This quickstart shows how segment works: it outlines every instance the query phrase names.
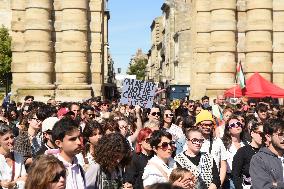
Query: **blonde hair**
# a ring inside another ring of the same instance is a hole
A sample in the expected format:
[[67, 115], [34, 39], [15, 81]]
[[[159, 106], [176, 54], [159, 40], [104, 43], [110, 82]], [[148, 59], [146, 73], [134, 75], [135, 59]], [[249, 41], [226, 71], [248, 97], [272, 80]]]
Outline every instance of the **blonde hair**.
[[159, 127], [160, 126], [160, 122], [157, 120], [150, 120], [144, 123], [144, 127], [151, 128], [155, 127]]
[[170, 175], [169, 177], [169, 181], [170, 183], [174, 183], [176, 181], [180, 178], [181, 178], [183, 179], [185, 174], [187, 173], [191, 173], [192, 175], [191, 171], [188, 170], [184, 168], [179, 167], [181, 168], [177, 168], [173, 169], [173, 170]]

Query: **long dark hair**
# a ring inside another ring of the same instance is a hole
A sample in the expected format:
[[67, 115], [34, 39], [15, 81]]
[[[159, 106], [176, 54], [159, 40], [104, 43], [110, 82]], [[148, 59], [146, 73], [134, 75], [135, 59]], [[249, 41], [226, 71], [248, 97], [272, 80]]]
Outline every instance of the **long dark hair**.
[[[239, 120], [237, 116], [236, 115], [232, 115], [225, 124], [225, 128], [223, 138], [222, 138], [224, 145], [227, 150], [231, 147], [232, 141], [231, 134], [229, 128], [229, 124], [230, 120], [234, 119]], [[242, 129], [242, 132], [240, 134], [240, 140], [243, 141], [244, 141], [244, 132]]]

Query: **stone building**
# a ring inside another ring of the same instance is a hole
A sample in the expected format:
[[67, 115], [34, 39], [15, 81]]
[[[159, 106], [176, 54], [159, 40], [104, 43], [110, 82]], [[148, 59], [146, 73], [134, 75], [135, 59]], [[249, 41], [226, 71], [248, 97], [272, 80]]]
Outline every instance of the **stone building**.
[[[152, 32], [152, 46], [149, 52], [149, 65], [147, 65], [147, 78], [170, 85], [171, 84], [191, 84], [191, 99], [199, 99], [204, 95], [214, 97], [228, 88], [235, 85], [236, 62], [241, 61], [247, 78], [255, 72], [258, 72], [267, 79], [284, 88], [284, 1], [280, 0], [170, 0], [166, 0], [161, 8], [163, 13], [161, 20], [161, 25], [156, 24], [159, 17], [155, 19], [151, 26]], [[161, 27], [161, 37], [158, 46], [162, 47], [157, 51], [154, 47], [157, 40], [153, 37]], [[159, 57], [155, 57], [157, 52]]]
[[[104, 95], [105, 87], [105, 81], [110, 81], [108, 70], [109, 64], [114, 64], [110, 60], [108, 38], [108, 21], [110, 17], [107, 7], [108, 0], [31, 0], [27, 1], [21, 0], [0, 0], [0, 10], [4, 1], [7, 13], [0, 16], [1, 20], [4, 15], [11, 14], [10, 21], [12, 40], [12, 49], [13, 53], [12, 62], [12, 74], [13, 80], [12, 89], [12, 93], [17, 100], [21, 100], [26, 95], [34, 95], [37, 100], [45, 101], [50, 98], [55, 98], [59, 100], [66, 100], [70, 101]], [[9, 22], [5, 25], [9, 28]]]

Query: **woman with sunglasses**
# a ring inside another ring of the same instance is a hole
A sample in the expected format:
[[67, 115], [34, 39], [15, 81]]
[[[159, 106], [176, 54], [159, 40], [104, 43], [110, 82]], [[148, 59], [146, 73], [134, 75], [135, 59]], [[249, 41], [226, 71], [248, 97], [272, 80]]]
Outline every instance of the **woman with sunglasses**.
[[[143, 176], [142, 176], [144, 188], [148, 188], [152, 185], [158, 183], [168, 182], [170, 174], [174, 167], [175, 163], [175, 162], [171, 156], [175, 150], [175, 144], [172, 140], [172, 135], [164, 130], [157, 130], [159, 131], [154, 131], [151, 136], [150, 143], [151, 146], [154, 152], [154, 157], [151, 158], [146, 166], [144, 170]], [[174, 184], [185, 188], [190, 185], [191, 181], [187, 180], [179, 180], [174, 183]]]
[[232, 169], [232, 165], [233, 159], [238, 149], [246, 145], [247, 143], [244, 139], [244, 133], [242, 127], [244, 126], [234, 114], [227, 122], [225, 126], [225, 129], [223, 138], [223, 142], [226, 149], [227, 163], [227, 167], [226, 178], [224, 183], [223, 188], [228, 189], [235, 189], [232, 179], [231, 171]]
[[19, 154], [15, 152], [13, 152], [14, 142], [14, 136], [11, 128], [3, 123], [0, 123], [0, 188], [7, 189], [13, 188], [18, 187], [16, 188], [23, 189], [24, 187], [24, 182], [26, 178], [26, 172], [24, 164], [23, 157]]
[[139, 133], [137, 139], [135, 152], [134, 152], [132, 157], [131, 164], [130, 165], [126, 167], [125, 176], [125, 181], [132, 183], [134, 188], [137, 189], [143, 189], [143, 182], [142, 177], [144, 169], [145, 168], [147, 164], [149, 159], [153, 158], [153, 153], [152, 149], [150, 145], [150, 138], [153, 131], [149, 128], [143, 128]]
[[154, 157], [153, 157], [149, 160], [147, 165], [144, 170], [143, 177], [142, 175], [143, 183], [144, 187], [146, 188], [151, 185], [156, 183], [167, 182], [168, 182], [168, 179], [171, 172], [174, 167], [174, 163], [175, 163], [171, 156], [172, 156], [172, 154], [175, 149], [171, 134], [163, 130], [158, 130], [153, 132], [150, 141], [150, 145], [154, 152]]
[[39, 156], [39, 158], [34, 161], [30, 168], [28, 173], [28, 177], [25, 185], [25, 189], [65, 189], [66, 185], [66, 170], [62, 162], [52, 155], [42, 155], [44, 156]]
[[257, 153], [260, 148], [262, 145], [263, 130], [263, 126], [261, 123], [254, 122], [251, 126], [250, 132], [251, 138], [251, 142], [250, 144], [240, 148], [235, 155], [233, 159], [232, 170], [232, 175], [234, 184], [236, 189], [249, 189], [251, 186], [251, 178], [249, 173], [250, 163], [252, 156]]
[[173, 122], [174, 115], [171, 110], [170, 108], [166, 108], [164, 111], [163, 118], [163, 122], [162, 127], [167, 130], [170, 128]]
[[209, 153], [201, 152], [201, 148], [204, 141], [204, 138], [201, 130], [197, 127], [186, 130], [187, 146], [187, 150], [182, 153], [178, 154], [175, 158], [176, 163], [177, 167], [184, 168], [192, 172], [194, 176], [196, 181], [195, 186], [196, 189], [216, 189], [220, 187], [221, 183], [218, 169], [214, 159]]

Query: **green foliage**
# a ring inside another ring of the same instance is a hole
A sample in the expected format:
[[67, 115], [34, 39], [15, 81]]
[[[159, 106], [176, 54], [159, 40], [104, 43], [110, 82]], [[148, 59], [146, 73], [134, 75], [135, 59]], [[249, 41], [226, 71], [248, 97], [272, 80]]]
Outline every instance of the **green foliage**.
[[4, 84], [5, 82], [6, 75], [11, 72], [12, 53], [11, 48], [11, 38], [9, 35], [8, 29], [6, 28], [2, 25], [2, 28], [0, 28], [0, 80], [1, 84]]
[[137, 59], [135, 63], [129, 66], [127, 74], [134, 75], [136, 75], [136, 78], [139, 80], [144, 80], [145, 76], [145, 71], [147, 63], [148, 62], [147, 59]]

